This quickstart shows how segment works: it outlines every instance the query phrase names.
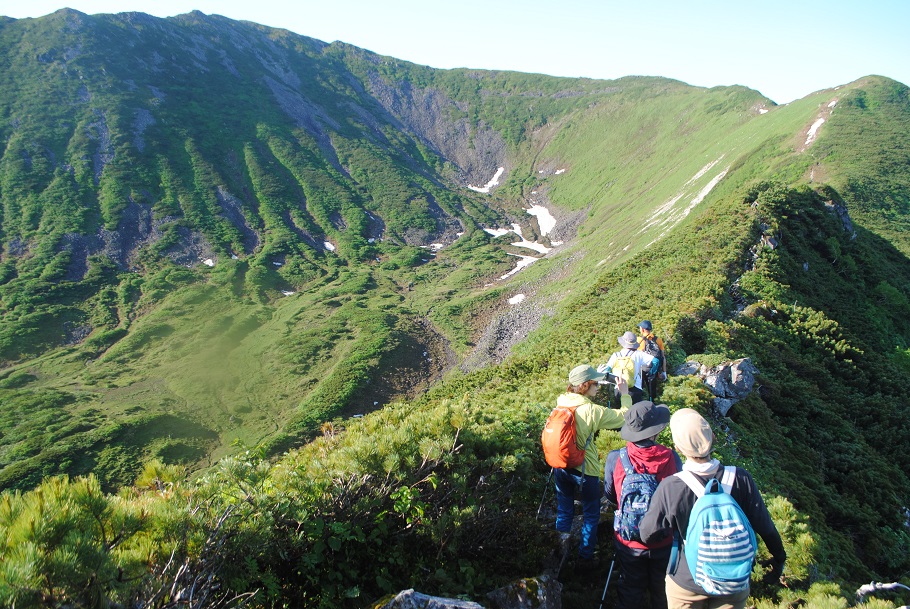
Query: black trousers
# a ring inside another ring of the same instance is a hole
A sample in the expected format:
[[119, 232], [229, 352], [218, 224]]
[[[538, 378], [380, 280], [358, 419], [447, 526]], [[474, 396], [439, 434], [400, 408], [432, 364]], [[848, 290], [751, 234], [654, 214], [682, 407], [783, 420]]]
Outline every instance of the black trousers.
[[[621, 573], [617, 590], [617, 609], [642, 609], [649, 606], [653, 609], [667, 609], [665, 582], [671, 547], [662, 548], [655, 550], [634, 550], [617, 542], [614, 537], [615, 557], [621, 569]], [[650, 605], [646, 604], [645, 597], [648, 592], [650, 596]]]

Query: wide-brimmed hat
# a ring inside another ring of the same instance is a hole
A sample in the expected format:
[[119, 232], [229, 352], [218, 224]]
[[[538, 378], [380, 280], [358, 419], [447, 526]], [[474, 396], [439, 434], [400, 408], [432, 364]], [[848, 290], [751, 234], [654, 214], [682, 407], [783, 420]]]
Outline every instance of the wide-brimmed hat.
[[638, 345], [638, 340], [636, 335], [632, 331], [627, 331], [621, 336], [617, 339], [620, 345], [626, 348], [631, 349], [637, 349]]
[[601, 380], [605, 378], [605, 374], [599, 372], [589, 365], [579, 365], [572, 369], [569, 375], [569, 383], [573, 386], [578, 386], [587, 381], [592, 380]]
[[670, 421], [671, 414], [669, 408], [664, 404], [656, 405], [649, 401], [641, 401], [632, 405], [630, 409], [623, 415], [625, 422], [620, 432], [621, 437], [628, 442], [638, 442], [656, 435], [666, 428]]
[[673, 414], [670, 421], [670, 427], [674, 444], [679, 452], [688, 457], [705, 458], [709, 456], [713, 447], [714, 435], [709, 423], [696, 410], [689, 408], [683, 408]]

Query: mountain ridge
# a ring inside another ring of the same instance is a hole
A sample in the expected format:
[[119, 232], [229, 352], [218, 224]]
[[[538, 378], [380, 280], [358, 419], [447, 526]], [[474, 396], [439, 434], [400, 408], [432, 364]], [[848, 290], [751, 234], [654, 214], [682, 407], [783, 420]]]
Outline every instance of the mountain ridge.
[[[54, 515], [58, 501], [99, 501], [118, 518], [139, 509], [155, 515], [120, 529], [128, 542], [61, 569], [49, 598], [77, 599], [89, 579], [105, 599], [145, 594], [116, 578], [85, 573], [85, 563], [128, 572], [144, 585], [162, 581], [146, 565], [164, 565], [170, 543], [193, 566], [222, 559], [216, 578], [235, 593], [267, 588], [265, 604], [310, 597], [324, 606], [352, 606], [417, 580], [433, 590], [467, 594], [526, 571], [547, 553], [547, 538], [532, 515], [546, 477], [534, 438], [569, 366], [608, 356], [618, 335], [649, 317], [668, 344], [671, 364], [755, 357], [761, 388], [722, 419], [715, 416], [707, 390], [698, 380], [673, 376], [661, 396], [672, 408], [697, 407], [724, 433], [721, 458], [752, 470], [785, 534], [794, 591], [816, 594], [826, 572], [841, 580], [903, 573], [908, 534], [900, 522], [907, 477], [887, 459], [889, 448], [910, 443], [902, 425], [908, 390], [894, 380], [907, 371], [910, 309], [906, 230], [908, 89], [895, 81], [872, 76], [780, 106], [747, 87], [698, 88], [655, 76], [598, 81], [462, 69], [438, 70], [257, 25], [196, 13], [163, 20], [135, 14], [90, 17], [59, 10], [54, 16], [0, 27], [0, 137], [0, 242], [0, 398], [0, 487], [23, 491], [3, 494], [2, 527], [26, 531], [33, 504]], [[232, 534], [222, 556], [202, 555], [202, 539], [225, 526]], [[0, 596], [25, 600], [33, 588], [3, 572]], [[533, 207], [547, 208], [557, 226], [545, 231]], [[73, 535], [96, 547], [89, 529], [70, 523]], [[619, 436], [606, 431], [597, 449], [614, 448]], [[534, 263], [502, 280], [532, 251]], [[467, 187], [501, 178], [486, 194]], [[762, 602], [789, 595], [758, 588]], [[5, 560], [20, 565], [16, 548], [4, 547]], [[85, 481], [51, 478], [60, 474], [95, 476]]]

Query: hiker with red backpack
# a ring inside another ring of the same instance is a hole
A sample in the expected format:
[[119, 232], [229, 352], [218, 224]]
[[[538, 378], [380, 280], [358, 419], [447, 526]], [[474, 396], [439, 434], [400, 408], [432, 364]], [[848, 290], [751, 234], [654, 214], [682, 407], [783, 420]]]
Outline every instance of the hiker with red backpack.
[[645, 543], [652, 543], [664, 538], [668, 529], [676, 536], [666, 578], [666, 595], [670, 609], [743, 609], [749, 596], [749, 583], [757, 548], [756, 533], [761, 537], [772, 556], [768, 564], [772, 569], [763, 577], [766, 583], [779, 583], [785, 563], [786, 554], [782, 541], [751, 475], [745, 469], [722, 465], [711, 457], [714, 435], [709, 423], [695, 410], [685, 407], [672, 415], [669, 423], [675, 448], [686, 457], [682, 471], [663, 480], [654, 494], [649, 509], [640, 523], [640, 535]]
[[[590, 400], [596, 395], [605, 376], [588, 365], [578, 365], [570, 371], [566, 392], [557, 397], [557, 406], [552, 412], [542, 433], [542, 441], [546, 460], [553, 468], [557, 500], [556, 530], [560, 533], [564, 550], [568, 551], [576, 492], [580, 491], [583, 516], [577, 566], [577, 570], [590, 570], [597, 567], [598, 562], [594, 555], [597, 539], [597, 530], [600, 517], [600, 501], [603, 490], [600, 479], [603, 464], [594, 445], [594, 437], [600, 429], [619, 429], [624, 423], [623, 415], [631, 404], [627, 396], [621, 399], [622, 408], [615, 410], [594, 403]], [[563, 423], [568, 423], [569, 429], [564, 432]]]
[[622, 349], [612, 354], [607, 363], [598, 367], [598, 371], [618, 377], [622, 377], [629, 387], [629, 391], [633, 404], [644, 399], [642, 384], [642, 370], [647, 370], [651, 376], [656, 374], [660, 363], [658, 358], [638, 350], [638, 340], [634, 332], [628, 331], [617, 339]]
[[659, 359], [658, 372], [652, 375], [649, 370], [642, 372], [642, 378], [643, 386], [648, 388], [648, 398], [654, 401], [655, 397], [658, 380], [667, 381], [667, 368], [665, 348], [662, 339], [654, 334], [651, 321], [647, 320], [642, 320], [638, 326], [640, 337], [638, 343], [638, 350], [643, 351]]
[[[682, 470], [682, 461], [675, 451], [655, 442], [657, 436], [670, 422], [670, 411], [666, 405], [656, 405], [649, 401], [642, 401], [634, 404], [624, 415], [624, 424], [619, 434], [626, 442], [625, 447], [610, 452], [606, 459], [604, 480], [606, 497], [617, 505], [614, 521], [614, 536], [615, 558], [621, 568], [616, 609], [639, 609], [645, 606], [645, 594], [650, 593], [650, 609], [666, 609], [665, 577], [673, 540], [669, 533], [663, 538], [648, 544], [643, 543], [639, 529], [641, 520], [649, 507], [650, 501], [660, 481]], [[619, 392], [628, 392], [625, 384], [618, 383]]]

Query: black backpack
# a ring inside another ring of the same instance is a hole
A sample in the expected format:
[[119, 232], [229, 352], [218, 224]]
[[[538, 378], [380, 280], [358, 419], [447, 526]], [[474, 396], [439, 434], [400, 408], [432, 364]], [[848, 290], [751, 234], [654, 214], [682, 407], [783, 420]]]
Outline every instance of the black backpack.
[[644, 352], [658, 359], [659, 363], [659, 370], [663, 363], [664, 355], [654, 338], [642, 337], [642, 341], [644, 342]]

